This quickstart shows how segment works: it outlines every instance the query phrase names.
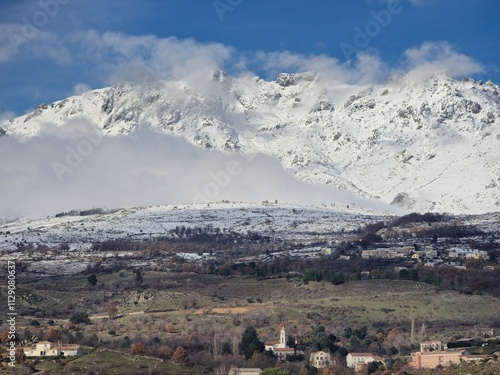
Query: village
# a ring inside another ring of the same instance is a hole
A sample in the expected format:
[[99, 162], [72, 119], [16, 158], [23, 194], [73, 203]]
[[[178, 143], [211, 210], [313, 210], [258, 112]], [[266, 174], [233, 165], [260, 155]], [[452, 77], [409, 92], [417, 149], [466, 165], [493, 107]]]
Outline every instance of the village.
[[[498, 242], [497, 229], [488, 222], [477, 226], [455, 224], [456, 220], [428, 215], [412, 214], [391, 221], [370, 223], [345, 231], [341, 229], [332, 233], [307, 233], [308, 240], [286, 239], [254, 232], [230, 232], [211, 227], [177, 227], [168, 232], [169, 236], [147, 240], [121, 239], [92, 243], [91, 250], [78, 250], [65, 242], [50, 247], [27, 243], [2, 252], [6, 260], [16, 262], [18, 325], [17, 363], [22, 368], [57, 374], [87, 375], [88, 362], [102, 360], [108, 374], [111, 368], [134, 360], [138, 366], [160, 366], [158, 371], [136, 369], [133, 373], [215, 374], [258, 374], [275, 367], [294, 375], [339, 374], [401, 374], [471, 364], [494, 366], [498, 365], [499, 333]], [[254, 347], [244, 351], [245, 331], [253, 327]], [[129, 374], [126, 369], [115, 374]]]
[[[327, 375], [339, 373], [348, 374], [394, 373], [394, 359], [405, 364], [407, 368], [415, 370], [445, 368], [449, 366], [472, 362], [498, 361], [498, 355], [500, 351], [500, 337], [495, 335], [494, 329], [479, 332], [486, 337], [476, 338], [463, 338], [454, 342], [444, 343], [437, 340], [419, 342], [419, 350], [413, 351], [408, 355], [379, 355], [368, 352], [348, 352], [344, 350], [334, 353], [328, 348], [320, 350], [299, 350], [297, 341], [290, 340], [291, 335], [287, 335], [286, 324], [282, 322], [278, 325], [279, 336], [277, 340], [259, 341], [267, 357], [276, 359], [276, 366], [303, 358], [307, 351], [308, 356], [305, 360], [307, 373], [303, 371], [299, 374], [314, 374]], [[77, 344], [63, 344], [59, 335], [55, 334], [56, 330], [52, 329], [47, 336], [50, 340], [38, 341], [36, 337], [32, 337], [29, 345], [17, 347], [16, 354], [19, 363], [32, 360], [41, 361], [52, 361], [71, 360], [85, 355], [82, 346]], [[259, 367], [238, 367], [233, 365], [227, 368], [226, 375], [258, 375], [265, 372]], [[139, 357], [146, 354], [138, 351], [134, 355]], [[245, 337], [239, 347], [244, 351], [244, 345]], [[470, 354], [478, 351], [489, 354]], [[1, 366], [7, 367], [4, 361]], [[177, 361], [173, 354], [172, 360]]]

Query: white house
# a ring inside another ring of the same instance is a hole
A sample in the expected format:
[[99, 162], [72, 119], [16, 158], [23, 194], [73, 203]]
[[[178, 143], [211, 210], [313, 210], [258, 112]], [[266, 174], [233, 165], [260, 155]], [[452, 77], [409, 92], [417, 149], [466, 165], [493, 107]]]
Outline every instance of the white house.
[[451, 258], [468, 258], [479, 259], [481, 258], [486, 259], [488, 258], [488, 254], [486, 251], [466, 249], [455, 247], [448, 249], [448, 256]]
[[27, 357], [43, 357], [62, 356], [82, 356], [83, 353], [79, 345], [68, 345], [58, 344], [52, 343], [48, 341], [42, 341], [30, 346], [24, 347], [22, 348], [24, 352]]
[[315, 367], [318, 368], [326, 368], [330, 366], [331, 364], [331, 355], [329, 351], [317, 351], [311, 353], [309, 361], [310, 365]]
[[287, 347], [286, 342], [286, 334], [285, 327], [284, 323], [280, 323], [280, 337], [279, 341], [271, 341], [265, 342], [265, 350], [271, 350], [280, 360], [285, 360], [287, 355], [294, 354], [295, 352], [294, 348]]
[[382, 362], [384, 360], [380, 357], [374, 355], [370, 353], [349, 353], [346, 358], [347, 362], [347, 367], [351, 368], [355, 368], [357, 366], [355, 365], [363, 364], [367, 364], [371, 362], [378, 361]]
[[78, 345], [62, 345], [61, 350], [61, 355], [68, 356], [82, 356], [83, 354], [83, 352], [80, 346]]

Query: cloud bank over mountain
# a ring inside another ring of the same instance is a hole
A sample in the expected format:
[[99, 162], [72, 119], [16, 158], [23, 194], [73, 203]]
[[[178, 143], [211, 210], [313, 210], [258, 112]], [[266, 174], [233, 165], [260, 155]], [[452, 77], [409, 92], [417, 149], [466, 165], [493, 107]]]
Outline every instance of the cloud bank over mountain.
[[0, 188], [0, 217], [15, 217], [19, 215], [52, 215], [58, 212], [95, 207], [113, 208], [165, 204], [180, 204], [203, 203], [223, 200], [248, 201], [260, 202], [264, 200], [308, 204], [336, 204], [344, 209], [347, 204], [356, 204], [377, 209], [396, 211], [383, 204], [365, 200], [348, 193], [301, 182], [284, 171], [278, 160], [270, 156], [254, 155], [250, 158], [235, 154], [229, 155], [219, 151], [207, 151], [193, 145], [182, 138], [159, 133], [145, 127], [139, 129], [128, 136], [102, 138], [90, 125], [79, 119], [72, 124], [71, 129], [53, 127], [43, 135], [21, 140], [14, 137], [0, 137], [0, 174], [2, 181]]
[[[62, 36], [43, 29], [35, 33], [32, 39], [22, 38], [13, 40], [13, 35], [23, 35], [25, 25], [20, 24], [6, 24], [0, 36], [0, 63], [7, 63], [21, 57], [38, 60], [43, 64], [52, 64], [67, 69], [71, 67], [85, 69], [88, 82], [82, 81], [75, 85], [74, 93], [82, 93], [85, 88], [107, 86], [126, 81], [140, 81], [145, 79], [166, 80], [186, 80], [192, 85], [198, 84], [200, 88], [207, 84], [209, 73], [217, 69], [225, 70], [234, 76], [258, 75], [266, 79], [272, 79], [281, 72], [291, 73], [313, 71], [321, 75], [328, 84], [363, 84], [378, 83], [393, 75], [413, 74], [420, 77], [436, 73], [448, 73], [459, 78], [484, 72], [484, 68], [481, 63], [455, 50], [451, 44], [444, 41], [429, 41], [417, 46], [407, 49], [398, 63], [388, 64], [381, 59], [377, 51], [371, 48], [363, 49], [350, 60], [342, 62], [338, 58], [322, 54], [303, 54], [290, 51], [245, 51], [219, 43], [203, 43], [194, 39], [162, 38], [152, 35], [133, 36], [118, 32], [100, 32], [93, 30], [78, 30]], [[13, 45], [18, 53], [13, 54]]]

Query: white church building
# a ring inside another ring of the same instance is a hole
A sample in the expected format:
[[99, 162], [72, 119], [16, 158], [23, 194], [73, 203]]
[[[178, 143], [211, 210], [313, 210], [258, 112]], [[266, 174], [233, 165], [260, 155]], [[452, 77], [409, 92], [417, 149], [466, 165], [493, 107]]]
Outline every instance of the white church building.
[[279, 341], [271, 341], [265, 342], [265, 350], [271, 350], [275, 355], [277, 357], [281, 360], [286, 360], [286, 356], [289, 355], [294, 354], [295, 352], [294, 348], [287, 347], [286, 342], [286, 332], [284, 323], [281, 323], [279, 327], [280, 329], [280, 337]]

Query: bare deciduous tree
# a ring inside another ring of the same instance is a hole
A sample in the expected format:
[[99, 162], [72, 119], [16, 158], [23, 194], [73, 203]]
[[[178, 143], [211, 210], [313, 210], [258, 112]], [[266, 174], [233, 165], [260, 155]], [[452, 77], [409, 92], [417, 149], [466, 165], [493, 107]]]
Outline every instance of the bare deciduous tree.
[[187, 351], [181, 346], [179, 346], [175, 351], [172, 356], [172, 361], [179, 364], [183, 364], [187, 363], [188, 357]]
[[63, 338], [59, 329], [54, 327], [49, 327], [49, 328], [44, 336], [44, 339], [53, 343], [55, 343], [61, 340]]
[[118, 311], [118, 302], [116, 301], [109, 301], [105, 307], [106, 312], [108, 315], [110, 319], [114, 319], [117, 317]]

